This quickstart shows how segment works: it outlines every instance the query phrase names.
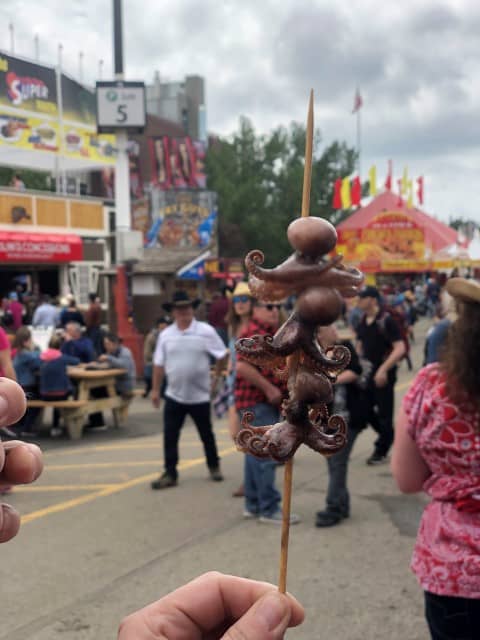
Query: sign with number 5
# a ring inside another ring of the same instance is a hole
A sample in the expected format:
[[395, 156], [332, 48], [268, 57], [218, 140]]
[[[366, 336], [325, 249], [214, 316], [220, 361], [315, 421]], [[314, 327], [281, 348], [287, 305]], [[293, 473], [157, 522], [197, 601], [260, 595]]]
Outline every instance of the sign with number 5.
[[145, 91], [145, 86], [143, 82], [114, 81], [106, 82], [100, 81], [96, 83], [97, 127], [97, 133], [114, 133], [120, 129], [138, 133], [142, 133], [146, 122]]

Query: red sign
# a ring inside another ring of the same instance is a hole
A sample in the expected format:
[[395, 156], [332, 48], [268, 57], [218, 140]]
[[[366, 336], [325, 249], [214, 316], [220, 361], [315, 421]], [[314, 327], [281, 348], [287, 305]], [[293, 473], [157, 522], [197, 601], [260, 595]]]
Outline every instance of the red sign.
[[0, 232], [0, 262], [17, 262], [26, 263], [30, 262], [53, 263], [79, 261], [83, 260], [83, 249], [82, 240], [79, 236], [73, 235], [47, 234], [12, 232]]

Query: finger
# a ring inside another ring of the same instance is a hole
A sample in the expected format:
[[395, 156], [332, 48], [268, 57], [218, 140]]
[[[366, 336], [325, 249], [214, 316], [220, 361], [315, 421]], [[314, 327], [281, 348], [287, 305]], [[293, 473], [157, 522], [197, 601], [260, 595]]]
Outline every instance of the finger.
[[24, 391], [15, 381], [0, 376], [0, 425], [1, 427], [10, 425], [18, 422], [25, 412], [26, 408], [26, 400]]
[[272, 590], [266, 594], [258, 601], [222, 636], [222, 640], [234, 640], [240, 638], [248, 638], [248, 640], [281, 640], [290, 624], [290, 620], [292, 615], [292, 607], [289, 598], [285, 595], [278, 592], [278, 590]]
[[0, 504], [0, 543], [6, 542], [16, 535], [20, 527], [20, 516], [9, 504]]
[[0, 482], [8, 484], [24, 484], [32, 482], [39, 477], [43, 468], [43, 464], [41, 451], [38, 446], [29, 443], [25, 443], [18, 441], [13, 441], [6, 443], [2, 443], [5, 454], [5, 460], [3, 469], [0, 475]]
[[[119, 640], [126, 640], [133, 636], [138, 640], [168, 639], [183, 640], [191, 640], [199, 638], [220, 627], [225, 628], [225, 622], [232, 624], [239, 619], [261, 598], [268, 593], [277, 592], [276, 587], [270, 584], [222, 574], [215, 572], [210, 572], [196, 579], [124, 620], [120, 629]], [[287, 599], [291, 607], [289, 622], [290, 626], [296, 626], [302, 622], [304, 616], [303, 607], [292, 597], [288, 595]]]

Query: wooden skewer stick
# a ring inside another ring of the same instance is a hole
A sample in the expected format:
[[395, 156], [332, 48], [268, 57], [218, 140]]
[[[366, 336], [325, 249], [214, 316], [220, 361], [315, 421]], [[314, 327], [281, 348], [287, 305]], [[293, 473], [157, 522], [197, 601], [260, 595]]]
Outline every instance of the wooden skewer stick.
[[[284, 472], [284, 480], [282, 514], [282, 525], [279, 581], [278, 589], [282, 593], [286, 593], [286, 587], [289, 538], [292, 488], [293, 468], [293, 456], [285, 463]], [[314, 126], [313, 107], [313, 91], [311, 89], [308, 109], [306, 133], [305, 156], [304, 177], [302, 199], [302, 206], [301, 215], [304, 217], [309, 216], [312, 167], [313, 133]], [[295, 370], [298, 366], [299, 362], [299, 354], [291, 355], [289, 367], [291, 371]]]

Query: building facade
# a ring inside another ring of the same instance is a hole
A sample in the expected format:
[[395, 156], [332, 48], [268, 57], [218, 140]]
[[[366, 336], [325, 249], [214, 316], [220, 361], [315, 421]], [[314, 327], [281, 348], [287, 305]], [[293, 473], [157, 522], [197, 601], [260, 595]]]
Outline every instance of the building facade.
[[158, 70], [154, 76], [153, 83], [146, 88], [147, 113], [176, 123], [182, 127], [184, 134], [196, 140], [207, 142], [206, 123], [205, 83], [203, 77], [196, 75], [187, 76], [182, 82], [162, 82]]
[[80, 305], [87, 305], [89, 292], [99, 292], [103, 302], [107, 302], [107, 294], [99, 277], [100, 272], [111, 265], [111, 251], [109, 209], [101, 199], [58, 196], [47, 192], [17, 191], [3, 187], [0, 191], [0, 296], [4, 297], [19, 284], [36, 298], [45, 293], [53, 297], [61, 297], [71, 293]]

